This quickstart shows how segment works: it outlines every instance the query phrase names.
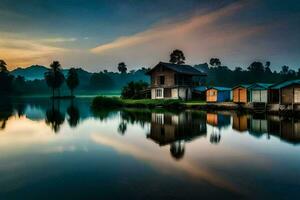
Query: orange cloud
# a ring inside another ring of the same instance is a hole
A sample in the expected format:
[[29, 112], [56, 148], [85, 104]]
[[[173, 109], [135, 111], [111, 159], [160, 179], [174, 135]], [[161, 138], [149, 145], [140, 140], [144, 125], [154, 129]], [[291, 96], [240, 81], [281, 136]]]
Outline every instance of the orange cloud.
[[8, 64], [10, 69], [14, 68], [18, 66], [27, 66], [31, 64], [36, 63], [48, 65], [51, 61], [53, 59], [62, 54], [66, 53], [68, 50], [64, 48], [52, 46], [44, 43], [40, 41], [32, 40], [21, 39], [17, 37], [2, 37], [0, 40], [0, 53], [1, 51], [0, 57], [5, 60]]

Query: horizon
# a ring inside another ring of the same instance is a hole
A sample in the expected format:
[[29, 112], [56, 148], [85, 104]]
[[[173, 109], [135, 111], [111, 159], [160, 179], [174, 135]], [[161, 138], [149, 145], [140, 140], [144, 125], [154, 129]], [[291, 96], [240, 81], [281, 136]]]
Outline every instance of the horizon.
[[10, 70], [20, 67], [25, 68], [32, 65], [39, 65], [48, 66], [54, 60], [60, 61], [63, 66], [82, 66], [86, 71], [95, 72], [103, 70], [116, 71], [118, 62], [125, 62], [130, 70], [145, 67], [152, 67], [160, 61], [168, 61], [170, 53], [175, 49], [180, 49], [185, 53], [187, 65], [194, 65], [209, 62], [210, 58], [218, 57], [223, 65], [233, 69], [237, 67], [247, 68], [252, 62], [257, 61], [264, 63], [270, 61], [272, 70], [280, 70], [281, 66], [286, 65], [295, 70], [299, 69], [300, 42], [299, 38], [300, 6], [296, 0], [291, 0], [283, 2], [278, 0], [251, 1], [247, 0], [219, 0], [214, 2], [203, 0], [192, 0], [188, 2], [179, 0], [155, 1], [99, 1], [93, 0], [88, 2], [77, 0], [71, 2], [64, 0], [57, 3], [53, 1], [26, 1], [16, 0], [10, 1], [0, 0], [0, 21], [1, 33], [0, 46], [1, 53], [0, 58], [6, 61]]

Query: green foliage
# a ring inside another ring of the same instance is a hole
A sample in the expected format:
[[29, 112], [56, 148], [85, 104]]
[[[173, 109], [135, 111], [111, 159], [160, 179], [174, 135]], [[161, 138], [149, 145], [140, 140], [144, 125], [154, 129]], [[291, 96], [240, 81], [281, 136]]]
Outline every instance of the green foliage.
[[131, 81], [123, 88], [121, 93], [122, 97], [122, 98], [137, 99], [145, 98], [145, 91], [148, 87], [148, 83], [143, 81], [141, 81], [135, 82]]
[[170, 55], [170, 63], [177, 64], [184, 64], [185, 62], [185, 58], [184, 54], [181, 50], [177, 49], [173, 51]]
[[71, 96], [73, 96], [73, 91], [79, 84], [79, 80], [77, 72], [75, 68], [71, 68], [68, 72], [66, 81], [67, 85], [71, 92]]

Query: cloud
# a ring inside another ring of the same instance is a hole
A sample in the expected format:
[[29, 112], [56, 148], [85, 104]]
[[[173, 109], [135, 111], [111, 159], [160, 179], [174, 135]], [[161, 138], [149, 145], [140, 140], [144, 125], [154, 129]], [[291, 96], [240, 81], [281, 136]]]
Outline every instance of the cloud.
[[73, 42], [77, 41], [77, 38], [73, 38], [73, 37], [71, 38], [50, 38], [42, 39], [41, 42], [54, 43], [58, 43], [69, 42]]
[[91, 52], [100, 56], [109, 56], [113, 60], [123, 60], [129, 62], [129, 65], [140, 65], [137, 63], [144, 63], [148, 65], [153, 65], [157, 63], [159, 59], [164, 60], [168, 59], [170, 51], [176, 48], [182, 49], [185, 53], [188, 60], [192, 63], [199, 63], [201, 58], [207, 60], [213, 56], [225, 57], [227, 55], [233, 55], [239, 52], [241, 46], [243, 46], [243, 41], [247, 41], [247, 38], [263, 33], [265, 29], [263, 26], [247, 26], [239, 23], [231, 19], [244, 10], [247, 4], [239, 2], [208, 13], [195, 16], [187, 20], [156, 26], [147, 30], [128, 37], [121, 37], [109, 43], [103, 44], [91, 49]]
[[45, 64], [45, 65], [49, 63], [54, 59], [59, 56], [69, 51], [68, 49], [60, 47], [56, 47], [51, 45], [46, 44], [38, 40], [30, 40], [22, 39], [18, 37], [2, 37], [0, 40], [0, 45], [1, 59], [5, 59], [8, 64], [10, 69], [20, 66], [26, 66], [30, 65], [34, 63]]

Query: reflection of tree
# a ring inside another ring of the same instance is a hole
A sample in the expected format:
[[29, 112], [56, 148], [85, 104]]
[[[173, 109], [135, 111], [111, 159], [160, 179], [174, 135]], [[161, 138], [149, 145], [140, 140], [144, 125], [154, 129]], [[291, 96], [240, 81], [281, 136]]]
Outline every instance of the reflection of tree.
[[6, 126], [6, 123], [10, 116], [12, 116], [13, 112], [13, 109], [12, 105], [8, 103], [9, 104], [1, 104], [0, 107], [0, 130], [4, 130]]
[[126, 109], [121, 111], [121, 116], [122, 120], [128, 123], [133, 124], [138, 123], [143, 129], [145, 125], [145, 123], [151, 122], [151, 112], [148, 110], [132, 110]]
[[123, 135], [124, 135], [127, 129], [127, 123], [123, 121], [119, 124], [118, 128], [118, 132]]
[[20, 117], [24, 115], [26, 106], [24, 105], [26, 104], [21, 103], [17, 105], [16, 108], [18, 116]]
[[68, 122], [71, 128], [72, 127], [76, 127], [79, 122], [80, 118], [80, 114], [78, 109], [75, 105], [74, 107], [73, 101], [72, 99], [71, 105], [68, 107], [67, 112], [69, 116], [68, 121]]
[[46, 113], [46, 121], [45, 119], [46, 124], [50, 125], [53, 131], [56, 133], [59, 131], [60, 127], [63, 123], [65, 119], [65, 118], [64, 114], [61, 113], [58, 105], [58, 109], [55, 108], [54, 103], [53, 101], [52, 103], [52, 108], [47, 110]]
[[216, 144], [220, 143], [221, 138], [221, 134], [216, 132], [212, 132], [210, 136], [210, 143], [212, 144]]
[[173, 158], [176, 158], [174, 159], [178, 160], [182, 159], [184, 155], [185, 149], [184, 141], [175, 141], [177, 142], [173, 142], [170, 146], [170, 152]]

